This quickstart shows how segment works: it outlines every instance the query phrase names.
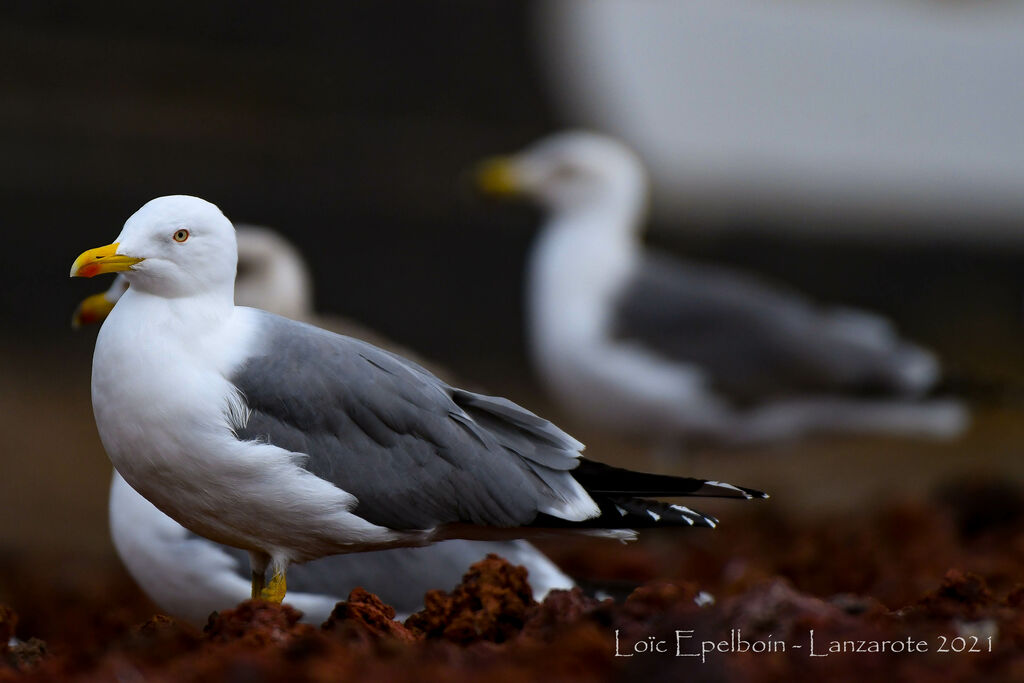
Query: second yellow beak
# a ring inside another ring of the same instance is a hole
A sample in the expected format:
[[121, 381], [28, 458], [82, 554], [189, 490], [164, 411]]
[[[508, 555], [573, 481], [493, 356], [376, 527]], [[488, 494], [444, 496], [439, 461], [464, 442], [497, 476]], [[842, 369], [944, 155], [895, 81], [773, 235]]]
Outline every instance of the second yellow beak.
[[110, 302], [105, 292], [92, 295], [83, 300], [79, 305], [73, 315], [72, 320], [72, 328], [77, 329], [83, 326], [99, 324], [103, 322], [113, 309], [116, 302]]

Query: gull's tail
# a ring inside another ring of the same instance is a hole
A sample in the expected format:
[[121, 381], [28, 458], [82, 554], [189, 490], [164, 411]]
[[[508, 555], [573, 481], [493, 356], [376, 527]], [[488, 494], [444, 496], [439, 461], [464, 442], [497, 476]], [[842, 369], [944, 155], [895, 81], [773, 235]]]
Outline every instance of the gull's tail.
[[764, 492], [721, 482], [692, 478], [637, 472], [607, 465], [580, 457], [580, 464], [571, 474], [597, 504], [601, 512], [599, 516], [576, 522], [542, 514], [534, 522], [533, 526], [562, 528], [629, 529], [676, 526], [695, 526], [713, 528], [719, 523], [717, 519], [686, 506], [647, 499], [650, 497], [717, 497], [749, 500], [769, 498]]

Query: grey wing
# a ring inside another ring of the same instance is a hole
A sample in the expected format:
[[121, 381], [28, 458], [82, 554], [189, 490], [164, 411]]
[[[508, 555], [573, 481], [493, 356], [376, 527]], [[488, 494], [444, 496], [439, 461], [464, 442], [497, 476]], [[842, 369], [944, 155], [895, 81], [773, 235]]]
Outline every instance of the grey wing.
[[444, 368], [396, 342], [354, 320], [337, 316], [318, 315], [316, 319], [317, 325], [337, 334], [358, 339], [397, 355], [409, 363], [413, 363], [446, 382], [453, 382], [454, 380], [450, 373]]
[[567, 472], [578, 465], [580, 444], [552, 424], [505, 400], [453, 389], [418, 366], [363, 342], [259, 311], [266, 351], [250, 357], [232, 378], [251, 412], [245, 425], [235, 429], [239, 439], [264, 441], [307, 456], [305, 468], [357, 497], [355, 513], [373, 523], [395, 529], [426, 529], [457, 522], [508, 527], [528, 524], [541, 512], [576, 520], [598, 514], [593, 502]]
[[838, 391], [886, 391], [908, 393], [924, 391], [937, 380], [937, 366], [931, 354], [900, 340], [882, 318], [846, 309], [822, 310], [797, 294], [731, 271], [674, 259], [659, 253], [648, 253], [615, 301], [613, 331], [618, 337], [635, 341], [671, 359], [701, 366], [719, 390], [739, 400], [755, 400], [774, 395]]

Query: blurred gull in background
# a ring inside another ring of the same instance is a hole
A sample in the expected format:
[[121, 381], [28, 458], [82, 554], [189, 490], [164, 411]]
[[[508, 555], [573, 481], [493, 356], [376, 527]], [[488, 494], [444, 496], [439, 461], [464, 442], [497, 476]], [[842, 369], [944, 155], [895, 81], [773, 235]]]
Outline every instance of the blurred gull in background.
[[482, 166], [478, 178], [482, 191], [495, 195], [527, 195], [540, 202], [549, 214], [531, 253], [527, 275], [529, 352], [544, 383], [567, 410], [597, 425], [633, 434], [671, 439], [690, 436], [739, 443], [794, 437], [817, 431], [882, 432], [947, 438], [962, 432], [968, 421], [963, 407], [955, 401], [917, 401], [939, 378], [938, 364], [930, 353], [900, 339], [884, 319], [852, 309], [821, 309], [795, 293], [774, 287], [743, 274], [680, 260], [644, 248], [639, 239], [647, 205], [647, 180], [641, 161], [620, 142], [592, 133], [571, 131], [542, 140], [514, 157], [491, 160]]
[[[526, 541], [478, 541], [452, 540], [421, 548], [404, 548], [368, 553], [331, 556], [291, 568], [287, 602], [303, 612], [303, 620], [312, 623], [324, 622], [337, 602], [346, 598], [357, 585], [378, 595], [403, 618], [422, 607], [425, 592], [432, 589], [452, 589], [472, 563], [492, 552], [527, 568], [536, 600], [542, 600], [551, 589], [570, 589], [576, 584], [542, 553]], [[110, 531], [115, 548], [132, 577], [160, 609], [177, 618], [201, 626], [212, 611], [229, 608], [250, 597], [248, 552], [210, 541], [185, 529], [141, 496], [115, 470], [111, 486], [109, 504]], [[297, 249], [281, 235], [269, 228], [240, 225], [237, 230], [239, 258], [235, 292], [238, 302], [297, 319], [312, 319], [312, 288], [309, 273]], [[84, 300], [74, 315], [74, 325], [100, 324], [129, 286], [123, 275], [118, 275], [108, 290]], [[355, 335], [365, 331], [361, 326], [343, 319], [332, 319], [334, 327]]]

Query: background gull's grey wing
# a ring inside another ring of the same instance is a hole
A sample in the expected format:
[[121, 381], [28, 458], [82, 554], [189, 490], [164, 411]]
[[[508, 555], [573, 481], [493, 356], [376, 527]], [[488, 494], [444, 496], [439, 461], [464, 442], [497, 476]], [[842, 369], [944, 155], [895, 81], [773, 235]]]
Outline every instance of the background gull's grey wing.
[[597, 513], [596, 507], [567, 471], [577, 466], [580, 444], [550, 423], [505, 400], [453, 389], [418, 366], [366, 343], [257, 310], [266, 352], [250, 357], [232, 378], [251, 412], [246, 424], [235, 429], [239, 439], [264, 441], [309, 456], [304, 465], [309, 471], [354, 495], [359, 500], [355, 513], [371, 522], [395, 529], [422, 529], [459, 522], [505, 527], [527, 525], [541, 512], [576, 520]]
[[916, 393], [927, 390], [937, 379], [937, 366], [931, 354], [898, 339], [884, 319], [849, 309], [820, 309], [795, 293], [728, 270], [680, 260], [655, 252], [648, 252], [614, 302], [613, 334], [621, 339], [635, 341], [668, 358], [702, 367], [716, 389], [739, 401], [754, 401], [782, 395], [843, 391]]

